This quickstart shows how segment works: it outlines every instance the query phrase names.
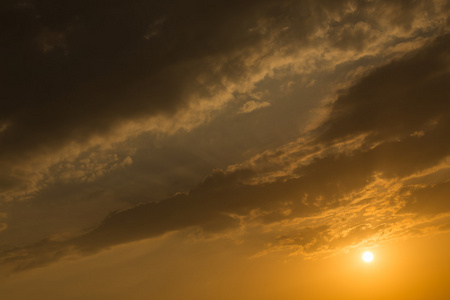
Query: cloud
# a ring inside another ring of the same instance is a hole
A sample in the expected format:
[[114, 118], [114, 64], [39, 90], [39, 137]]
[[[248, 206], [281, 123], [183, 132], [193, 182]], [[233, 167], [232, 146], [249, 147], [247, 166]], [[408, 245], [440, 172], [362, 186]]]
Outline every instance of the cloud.
[[[300, 72], [309, 72], [315, 68], [333, 67], [341, 61], [380, 52], [385, 45], [395, 43], [400, 36], [431, 36], [445, 19], [444, 3], [421, 1], [406, 6], [402, 1], [361, 2], [335, 1], [266, 1], [223, 2], [213, 0], [206, 5], [200, 1], [177, 1], [172, 4], [149, 1], [137, 1], [125, 6], [120, 1], [92, 4], [88, 1], [66, 1], [64, 5], [38, 1], [26, 5], [13, 1], [3, 7], [2, 12], [3, 42], [8, 45], [2, 57], [0, 77], [6, 85], [2, 92], [0, 106], [0, 166], [6, 174], [22, 174], [15, 178], [19, 187], [14, 192], [27, 190], [27, 194], [33, 193], [39, 177], [46, 173], [51, 165], [70, 158], [99, 145], [105, 146], [115, 139], [125, 140], [131, 135], [163, 126], [160, 119], [155, 120], [153, 126], [128, 124], [163, 115], [170, 120], [168, 127], [183, 128], [197, 126], [209, 119], [208, 111], [221, 108], [213, 103], [216, 96], [221, 104], [232, 98], [233, 93], [243, 89], [252, 89], [254, 84], [281, 67], [293, 67]], [[179, 113], [195, 106], [199, 98], [204, 100], [199, 108], [181, 118]], [[189, 124], [173, 124], [173, 119]], [[5, 199], [15, 198], [9, 195]]]
[[405, 213], [412, 212], [419, 215], [425, 214], [433, 216], [440, 214], [447, 214], [450, 210], [449, 198], [450, 196], [450, 182], [444, 182], [433, 185], [425, 186], [411, 187], [409, 192], [405, 200], [405, 207], [400, 211]]
[[266, 107], [271, 106], [271, 104], [270, 103], [266, 101], [262, 102], [257, 102], [252, 100], [247, 102], [239, 109], [238, 113], [242, 113], [241, 114], [245, 113], [249, 113], [255, 110]]
[[449, 104], [445, 96], [448, 91], [447, 85], [449, 65], [446, 50], [449, 46], [450, 40], [448, 34], [438, 38], [432, 45], [420, 50], [415, 54], [409, 54], [413, 58], [396, 61], [385, 67], [378, 69], [340, 96], [333, 105], [331, 116], [321, 128], [324, 132], [320, 134], [323, 141], [328, 141], [345, 138], [351, 135], [357, 135], [363, 133], [370, 133], [370, 137], [375, 142], [399, 137], [416, 132], [439, 126], [439, 122], [446, 122], [445, 118], [448, 114]]
[[[447, 183], [414, 188], [410, 194], [405, 194], [403, 179], [437, 165], [450, 155], [449, 130], [449, 35], [444, 34], [418, 50], [375, 70], [341, 93], [330, 106], [330, 116], [300, 143], [292, 143], [225, 171], [216, 171], [195, 188], [155, 203], [146, 203], [123, 211], [113, 212], [96, 227], [77, 236], [64, 239], [44, 239], [40, 243], [2, 250], [2, 263], [18, 270], [42, 266], [66, 257], [91, 254], [120, 244], [159, 236], [169, 232], [196, 229], [206, 235], [218, 235], [254, 226], [278, 233], [275, 225], [285, 232], [277, 238], [273, 249], [288, 249], [305, 253], [330, 252], [367, 242], [400, 237], [425, 221], [417, 220], [406, 226], [406, 212], [428, 215], [446, 209]], [[163, 3], [139, 1], [131, 5], [113, 3], [108, 6], [79, 2], [59, 7], [46, 6], [42, 1], [32, 8], [12, 9], [15, 16], [28, 21], [19, 31], [20, 41], [13, 41], [5, 68], [0, 75], [10, 81], [4, 99], [15, 99], [2, 102], [0, 121], [11, 124], [0, 132], [1, 143], [0, 159], [18, 162], [40, 151], [50, 153], [65, 144], [83, 143], [92, 136], [107, 136], [111, 129], [128, 120], [161, 113], [170, 115], [188, 106], [196, 96], [209, 97], [242, 80], [249, 80], [250, 73], [261, 73], [260, 79], [272, 69], [260, 70], [252, 64], [273, 53], [273, 47], [267, 46], [269, 40], [281, 47], [284, 55], [301, 45], [308, 46], [314, 38], [329, 36], [329, 43], [341, 51], [359, 51], [361, 56], [369, 54], [361, 50], [374, 47], [371, 41], [378, 27], [390, 26], [404, 35], [410, 34], [418, 26], [432, 20], [414, 18], [415, 14], [423, 8], [425, 2], [419, 1], [410, 6], [402, 6], [401, 1], [383, 1], [381, 21], [375, 24], [358, 20], [358, 12], [367, 13], [373, 8], [371, 2], [358, 3], [356, 8], [345, 1], [289, 2], [253, 2], [222, 4], [211, 2], [205, 6], [197, 2], [183, 3], [170, 7]], [[63, 178], [87, 180], [130, 163], [133, 158], [126, 155], [120, 159], [112, 154], [104, 156], [87, 155], [86, 161], [81, 157], [72, 160], [78, 167], [69, 166], [56, 174]], [[9, 175], [1, 183], [6, 189], [22, 183]], [[265, 102], [249, 101], [242, 107], [248, 112], [261, 107]], [[36, 49], [31, 46], [43, 32], [47, 32]], [[43, 15], [38, 21], [30, 16], [37, 12]], [[30, 73], [19, 72], [18, 65], [23, 70], [35, 70]], [[42, 42], [48, 51], [42, 54]]]

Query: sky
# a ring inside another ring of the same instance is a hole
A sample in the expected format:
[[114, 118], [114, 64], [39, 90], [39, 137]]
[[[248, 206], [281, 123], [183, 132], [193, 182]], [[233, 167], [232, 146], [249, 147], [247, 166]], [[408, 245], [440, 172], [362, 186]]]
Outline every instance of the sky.
[[[179, 1], [3, 0], [0, 7], [0, 295], [5, 300], [39, 299], [117, 299], [196, 299], [262, 299], [450, 299], [450, 291], [450, 131], [450, 1], [444, 0], [303, 0]], [[361, 258], [363, 251], [372, 251], [375, 260], [366, 264]]]

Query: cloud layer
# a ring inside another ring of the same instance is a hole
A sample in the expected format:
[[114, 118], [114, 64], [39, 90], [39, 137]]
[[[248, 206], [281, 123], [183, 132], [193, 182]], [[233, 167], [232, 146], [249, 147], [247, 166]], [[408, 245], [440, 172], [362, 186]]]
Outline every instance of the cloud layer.
[[[419, 49], [372, 71], [348, 88], [341, 91], [336, 100], [328, 104], [330, 113], [320, 125], [297, 140], [273, 150], [269, 150], [224, 171], [217, 170], [189, 192], [177, 194], [162, 201], [142, 204], [127, 210], [112, 213], [95, 228], [77, 236], [60, 239], [46, 239], [32, 245], [5, 250], [2, 254], [2, 264], [21, 270], [44, 265], [64, 257], [91, 254], [116, 245], [159, 236], [172, 231], [197, 231], [197, 238], [230, 235], [253, 238], [255, 230], [259, 233], [257, 238], [267, 244], [260, 254], [283, 250], [306, 255], [330, 254], [351, 247], [433, 231], [447, 230], [449, 222], [449, 165], [450, 145], [448, 141], [450, 113], [448, 97], [450, 93], [450, 36], [444, 33]], [[407, 13], [412, 13], [421, 6], [410, 5], [405, 13], [404, 19], [398, 17], [392, 20], [407, 29], [414, 25]], [[149, 40], [156, 38], [171, 17], [164, 17], [155, 23], [147, 35]], [[156, 110], [182, 105], [181, 101], [154, 103]], [[328, 14], [339, 11], [342, 4], [334, 2], [326, 4]], [[222, 43], [218, 41], [199, 51], [220, 51]], [[364, 42], [357, 34], [361, 28], [353, 27], [354, 33], [341, 33], [345, 36], [355, 34], [355, 41]], [[154, 104], [148, 103], [131, 107], [146, 110]], [[252, 36], [232, 37], [245, 44]], [[103, 114], [93, 109], [92, 122]], [[346, 46], [363, 47], [350, 39]], [[43, 129], [42, 136], [57, 134]], [[285, 13], [282, 3], [274, 7]], [[33, 133], [38, 136], [41, 129], [38, 125]], [[14, 136], [13, 129], [4, 139]], [[284, 14], [281, 24], [290, 18]], [[226, 40], [227, 47], [236, 43]], [[270, 6], [273, 15], [279, 11]], [[208, 36], [209, 28], [206, 32], [194, 31]], [[23, 112], [23, 116], [31, 113], [31, 109]], [[48, 52], [62, 46], [54, 45]], [[86, 119], [88, 125], [90, 116], [87, 112]], [[75, 110], [76, 119], [81, 118]], [[159, 89], [166, 84], [157, 84]], [[123, 109], [117, 106], [117, 113]]]

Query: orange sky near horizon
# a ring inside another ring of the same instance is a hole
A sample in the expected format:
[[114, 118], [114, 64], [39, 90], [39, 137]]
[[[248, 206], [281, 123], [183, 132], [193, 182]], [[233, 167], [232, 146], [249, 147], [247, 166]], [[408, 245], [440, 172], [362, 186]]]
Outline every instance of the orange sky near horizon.
[[56, 299], [60, 297], [67, 299], [146, 299], [150, 298], [165, 299], [264, 299], [362, 299], [445, 299], [448, 294], [449, 234], [443, 234], [399, 241], [386, 242], [370, 249], [376, 258], [370, 265], [360, 260], [364, 249], [353, 249], [348, 252], [321, 259], [305, 260], [298, 256], [274, 255], [249, 259], [249, 249], [245, 246], [222, 241], [206, 241], [195, 243], [179, 240], [179, 236], [140, 242], [116, 247], [109, 251], [79, 260], [66, 260], [47, 268], [21, 273], [7, 279], [1, 290], [4, 299]]

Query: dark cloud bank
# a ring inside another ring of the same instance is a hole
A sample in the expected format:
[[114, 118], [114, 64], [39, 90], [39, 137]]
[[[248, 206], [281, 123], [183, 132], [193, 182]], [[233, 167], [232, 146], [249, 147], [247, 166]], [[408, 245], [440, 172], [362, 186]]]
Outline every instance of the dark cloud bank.
[[[121, 122], [162, 112], [169, 113], [183, 106], [192, 94], [208, 95], [220, 91], [225, 81], [234, 82], [246, 77], [245, 60], [255, 54], [267, 55], [281, 49], [288, 54], [297, 48], [308, 46], [311, 37], [321, 26], [329, 27], [329, 38], [335, 47], [360, 49], [371, 37], [352, 29], [363, 19], [376, 29], [377, 25], [370, 13], [376, 5], [370, 1], [358, 1], [354, 3], [355, 13], [345, 13], [348, 9], [348, 1], [142, 1], [37, 1], [4, 1], [0, 9], [1, 64], [0, 77], [2, 84], [0, 107], [0, 126], [8, 126], [0, 135], [0, 160], [23, 159], [26, 153], [47, 152], [62, 146], [70, 141], [81, 143], [93, 135], [102, 135]], [[390, 21], [393, 27], [410, 28], [416, 12], [434, 10], [425, 1], [377, 1], [381, 13], [396, 14]], [[329, 16], [344, 16], [342, 22], [330, 22]], [[341, 23], [350, 27], [341, 31]], [[260, 50], [269, 47], [269, 53]]]
[[[239, 216], [247, 216], [256, 209], [262, 213], [257, 219], [262, 225], [283, 220], [316, 215], [327, 210], [349, 205], [342, 197], [366, 186], [373, 178], [374, 174], [380, 174], [385, 178], [403, 178], [416, 172], [435, 166], [450, 154], [450, 104], [449, 100], [450, 90], [450, 35], [442, 35], [425, 47], [399, 60], [377, 69], [341, 94], [333, 104], [330, 116], [314, 133], [316, 137], [312, 143], [320, 147], [326, 147], [362, 134], [366, 135], [362, 146], [350, 153], [332, 154], [314, 159], [310, 164], [296, 168], [297, 177], [256, 185], [245, 184], [250, 178], [258, 178], [259, 174], [250, 168], [229, 172], [216, 172], [187, 194], [179, 194], [158, 203], [144, 204], [125, 211], [111, 213], [98, 227], [82, 235], [62, 241], [44, 240], [31, 246], [7, 250], [2, 253], [2, 264], [9, 265], [18, 270], [41, 266], [69, 255], [86, 255], [116, 245], [158, 236], [168, 232], [197, 227], [206, 233], [218, 233], [241, 226]], [[436, 185], [416, 186], [404, 186], [400, 196], [405, 205], [401, 211], [396, 212], [398, 218], [404, 212], [419, 215], [432, 215], [448, 212], [449, 189], [447, 181]], [[316, 251], [320, 245], [312, 246], [310, 242], [314, 238], [325, 244], [333, 239], [327, 224], [316, 228], [304, 229], [292, 237], [280, 237], [282, 244], [310, 245], [309, 251]], [[347, 237], [334, 247], [355, 243], [390, 226], [389, 222], [369, 229], [356, 225]], [[288, 205], [292, 212], [288, 215], [281, 212]], [[19, 111], [21, 106], [8, 108]], [[31, 110], [17, 114], [28, 114]]]
[[[208, 95], [212, 87], [216, 93], [224, 80], [236, 81], [245, 73], [242, 62], [284, 25], [286, 18], [298, 17], [288, 9], [290, 1], [135, 1], [28, 1], [21, 2], [10, 1], [3, 4], [0, 13], [2, 42], [0, 79], [3, 84], [0, 106], [0, 122], [11, 125], [1, 134], [0, 159], [34, 151], [56, 148], [70, 141], [82, 142], [94, 134], [104, 134], [120, 122], [161, 112], [169, 113], [186, 104], [187, 99], [194, 93]], [[271, 26], [271, 31], [249, 30], [259, 26], [258, 21]], [[199, 83], [199, 77], [205, 78], [207, 82]], [[306, 24], [307, 19], [300, 17], [301, 23]], [[300, 26], [306, 31], [313, 29], [306, 26]], [[216, 63], [219, 59], [221, 63], [218, 71]]]

